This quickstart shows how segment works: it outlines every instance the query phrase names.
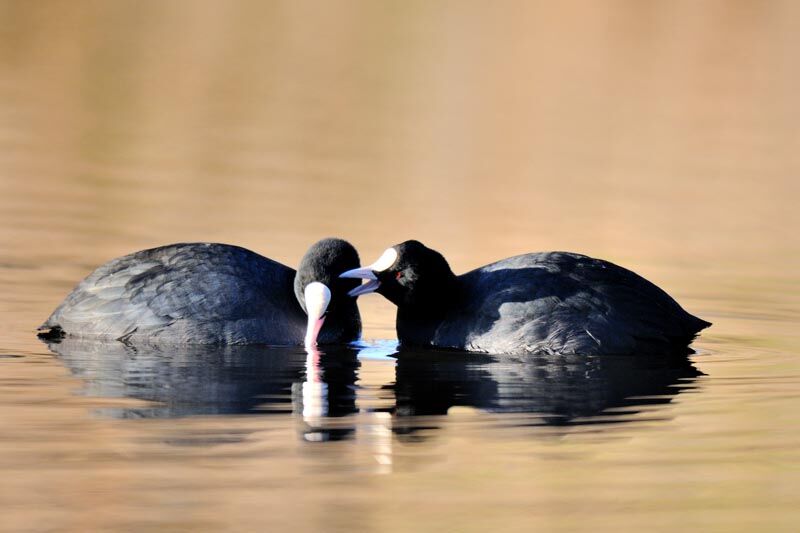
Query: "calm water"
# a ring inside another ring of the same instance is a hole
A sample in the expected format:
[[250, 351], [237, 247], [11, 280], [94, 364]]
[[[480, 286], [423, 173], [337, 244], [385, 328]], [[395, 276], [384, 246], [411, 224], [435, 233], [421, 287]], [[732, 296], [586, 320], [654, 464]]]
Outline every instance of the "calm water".
[[[800, 4], [793, 2], [472, 2], [0, 2], [0, 428], [0, 531], [308, 531], [621, 531], [796, 531], [800, 525], [800, 212], [800, 69]], [[47, 347], [33, 332], [77, 281], [99, 264], [123, 253], [170, 242], [202, 240], [237, 243], [294, 266], [310, 243], [329, 234], [348, 238], [369, 262], [390, 244], [415, 237], [442, 251], [458, 273], [527, 250], [567, 249], [604, 257], [638, 271], [672, 293], [688, 310], [715, 323], [694, 345], [698, 353], [683, 365], [638, 358], [540, 358], [521, 361], [451, 353], [396, 353], [392, 306], [375, 295], [360, 299], [365, 328], [363, 344], [310, 356], [299, 350], [254, 348], [145, 350], [67, 342]]]

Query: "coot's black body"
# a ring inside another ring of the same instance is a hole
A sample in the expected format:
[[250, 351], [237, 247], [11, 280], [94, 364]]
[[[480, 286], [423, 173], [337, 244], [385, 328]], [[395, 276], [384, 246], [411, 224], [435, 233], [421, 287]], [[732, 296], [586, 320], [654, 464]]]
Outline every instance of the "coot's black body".
[[[444, 257], [416, 241], [407, 241], [390, 249], [382, 258], [380, 271], [366, 267], [345, 273], [345, 277], [360, 276], [374, 281], [354, 290], [351, 294], [370, 292], [368, 285], [398, 306], [396, 328], [401, 345], [444, 347], [499, 354], [513, 353], [608, 354], [686, 354], [688, 345], [698, 332], [711, 324], [686, 312], [665, 292], [639, 275], [609, 262], [574, 253], [562, 252], [532, 253], [501, 260], [459, 276], [453, 274]], [[391, 266], [385, 264], [397, 256]]]
[[298, 271], [238, 246], [210, 243], [181, 243], [141, 251], [112, 260], [96, 269], [74, 289], [40, 328], [40, 335], [51, 338], [65, 335], [102, 340], [120, 340], [128, 343], [173, 344], [252, 344], [295, 345], [303, 343], [308, 321], [305, 311], [304, 288], [311, 282], [319, 282], [330, 288], [330, 301], [318, 339], [319, 343], [343, 343], [359, 338], [361, 324], [356, 302], [346, 294], [357, 282], [337, 279], [336, 274], [349, 266], [358, 265], [358, 254], [350, 244], [340, 239], [325, 239], [312, 246], [302, 261]]

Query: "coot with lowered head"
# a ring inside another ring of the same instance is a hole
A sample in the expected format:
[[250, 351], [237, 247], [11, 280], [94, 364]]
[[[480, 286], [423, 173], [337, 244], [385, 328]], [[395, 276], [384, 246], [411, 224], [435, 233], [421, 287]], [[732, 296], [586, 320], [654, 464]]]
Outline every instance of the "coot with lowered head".
[[344, 240], [331, 238], [314, 243], [303, 257], [297, 270], [238, 246], [210, 243], [180, 243], [141, 251], [112, 260], [96, 269], [73, 290], [38, 330], [41, 337], [56, 338], [65, 335], [102, 340], [118, 340], [130, 343], [313, 345], [317, 343], [345, 343], [359, 339], [361, 327], [360, 315], [355, 300], [347, 295], [360, 282], [337, 278], [338, 272], [359, 267], [359, 257], [354, 247]]
[[453, 273], [443, 255], [412, 239], [391, 247], [372, 265], [343, 272], [342, 278], [361, 278], [369, 281], [350, 292], [351, 297], [376, 291], [398, 306], [396, 326], [401, 345], [443, 347], [491, 353], [632, 354], [687, 354], [688, 345], [698, 332], [711, 324], [688, 313], [664, 291], [635, 273], [606, 261], [568, 252], [531, 253], [502, 260], [458, 276]]

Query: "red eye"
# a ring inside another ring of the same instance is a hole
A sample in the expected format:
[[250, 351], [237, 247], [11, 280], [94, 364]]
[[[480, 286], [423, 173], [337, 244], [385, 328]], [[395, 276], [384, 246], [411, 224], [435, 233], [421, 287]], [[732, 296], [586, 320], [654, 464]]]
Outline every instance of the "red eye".
[[403, 273], [402, 271], [398, 271], [396, 274], [396, 280], [399, 280], [403, 278]]

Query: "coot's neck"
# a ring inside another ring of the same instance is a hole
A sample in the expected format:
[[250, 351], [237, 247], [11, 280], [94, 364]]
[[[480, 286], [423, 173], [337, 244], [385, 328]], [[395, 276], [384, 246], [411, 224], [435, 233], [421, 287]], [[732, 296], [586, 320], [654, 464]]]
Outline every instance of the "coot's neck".
[[337, 298], [329, 310], [318, 338], [318, 344], [348, 343], [358, 339], [361, 331], [361, 321], [356, 299], [348, 297]]
[[431, 318], [444, 315], [455, 306], [459, 305], [460, 296], [458, 279], [452, 272], [448, 270], [447, 275], [440, 276], [435, 285], [426, 288], [414, 302], [405, 306], [416, 313], [420, 316], [427, 316]]
[[437, 329], [446, 316], [461, 307], [462, 303], [459, 279], [450, 271], [448, 276], [440, 278], [435, 286], [430, 287], [423, 295], [412, 302], [398, 307], [397, 314], [397, 328], [398, 338], [401, 343], [415, 345], [427, 345], [431, 343]]

